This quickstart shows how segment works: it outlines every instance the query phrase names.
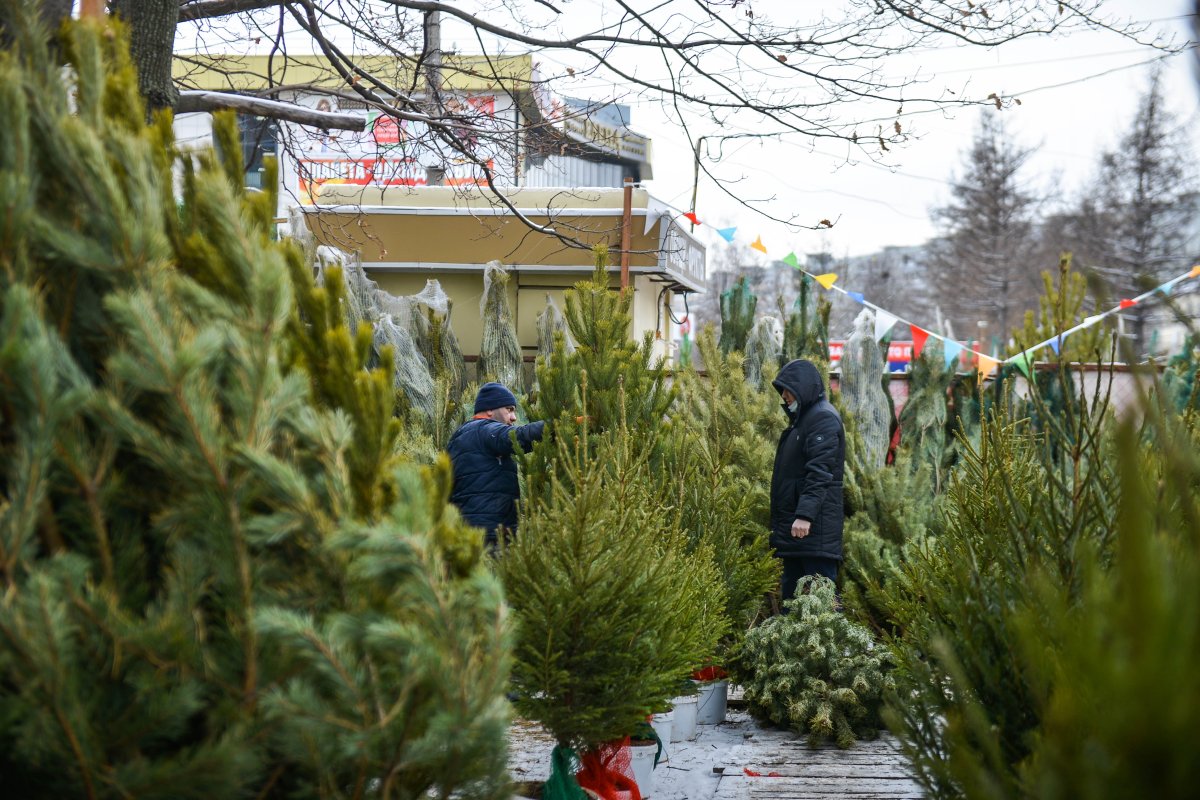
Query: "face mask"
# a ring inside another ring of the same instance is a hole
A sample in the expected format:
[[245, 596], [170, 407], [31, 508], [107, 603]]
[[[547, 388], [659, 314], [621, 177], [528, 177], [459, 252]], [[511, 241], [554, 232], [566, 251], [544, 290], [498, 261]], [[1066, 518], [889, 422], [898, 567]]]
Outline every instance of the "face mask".
[[797, 399], [788, 406], [788, 410], [792, 413], [797, 413], [799, 404]]

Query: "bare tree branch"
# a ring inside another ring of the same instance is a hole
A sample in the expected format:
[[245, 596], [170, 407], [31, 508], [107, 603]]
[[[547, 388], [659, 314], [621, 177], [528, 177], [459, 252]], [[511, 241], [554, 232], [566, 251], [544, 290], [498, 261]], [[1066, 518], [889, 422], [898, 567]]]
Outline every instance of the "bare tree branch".
[[366, 126], [366, 118], [359, 115], [324, 112], [306, 108], [295, 104], [230, 93], [205, 91], [184, 91], [179, 93], [179, 100], [176, 106], [177, 113], [204, 112], [227, 109], [283, 120], [326, 130], [344, 130], [363, 131]]

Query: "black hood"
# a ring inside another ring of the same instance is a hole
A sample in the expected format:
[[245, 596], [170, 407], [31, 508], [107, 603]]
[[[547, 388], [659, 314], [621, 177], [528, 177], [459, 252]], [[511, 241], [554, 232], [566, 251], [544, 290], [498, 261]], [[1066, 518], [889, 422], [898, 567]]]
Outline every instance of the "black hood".
[[820, 400], [824, 395], [824, 384], [818, 368], [811, 362], [800, 358], [789, 362], [783, 366], [772, 384], [781, 395], [783, 389], [789, 390], [798, 400], [797, 416]]

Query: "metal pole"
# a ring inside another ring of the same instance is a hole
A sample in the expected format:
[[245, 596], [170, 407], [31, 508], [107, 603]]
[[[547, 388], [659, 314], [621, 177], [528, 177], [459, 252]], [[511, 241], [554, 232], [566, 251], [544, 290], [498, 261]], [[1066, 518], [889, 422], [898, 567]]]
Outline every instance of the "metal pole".
[[624, 181], [624, 197], [621, 236], [621, 289], [626, 289], [629, 285], [629, 259], [631, 244], [631, 222], [633, 181], [632, 177], [626, 177]]

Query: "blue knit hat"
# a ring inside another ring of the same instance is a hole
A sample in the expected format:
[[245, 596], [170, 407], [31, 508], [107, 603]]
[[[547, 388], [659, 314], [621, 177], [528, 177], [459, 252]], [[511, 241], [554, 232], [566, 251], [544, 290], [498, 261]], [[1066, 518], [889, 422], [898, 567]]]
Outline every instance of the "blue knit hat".
[[517, 405], [516, 399], [513, 393], [502, 384], [495, 382], [489, 382], [481, 386], [476, 397], [474, 408], [474, 414]]

